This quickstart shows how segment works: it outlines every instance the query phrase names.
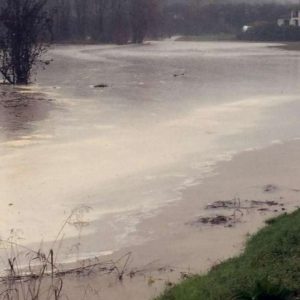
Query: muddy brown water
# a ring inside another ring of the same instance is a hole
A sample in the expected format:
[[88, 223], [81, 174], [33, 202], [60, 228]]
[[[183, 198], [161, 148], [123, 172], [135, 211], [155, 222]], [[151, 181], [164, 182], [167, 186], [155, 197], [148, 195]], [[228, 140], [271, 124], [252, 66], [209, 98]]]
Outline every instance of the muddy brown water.
[[[236, 153], [298, 138], [300, 126], [298, 114], [300, 89], [299, 79], [300, 67], [300, 54], [277, 49], [261, 43], [215, 42], [185, 42], [163, 41], [140, 46], [54, 46], [48, 54], [55, 61], [44, 71], [38, 70], [35, 83], [27, 88], [0, 86], [0, 233], [2, 239], [10, 238], [27, 245], [55, 239], [60, 229], [72, 211], [74, 215], [64, 228], [64, 239], [68, 242], [61, 260], [67, 261], [109, 253], [126, 246], [140, 244], [150, 239], [137, 233], [137, 225], [174, 201], [180, 201], [182, 191], [200, 183], [202, 178], [213, 173], [216, 162], [230, 159]], [[84, 235], [86, 244], [77, 244]]]

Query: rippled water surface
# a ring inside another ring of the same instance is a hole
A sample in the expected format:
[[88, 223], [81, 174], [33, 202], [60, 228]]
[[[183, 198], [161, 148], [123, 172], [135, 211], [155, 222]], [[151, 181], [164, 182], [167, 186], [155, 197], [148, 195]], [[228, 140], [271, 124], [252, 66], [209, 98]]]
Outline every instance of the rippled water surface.
[[[272, 143], [299, 137], [299, 91], [300, 55], [296, 52], [288, 52], [263, 44], [228, 42], [203, 42], [199, 43], [166, 41], [150, 43], [142, 46], [54, 46], [48, 55], [55, 60], [45, 71], [39, 70], [36, 82], [32, 86], [14, 88], [3, 85], [0, 90], [0, 234], [4, 239], [12, 233], [26, 243], [53, 240], [72, 210], [84, 206], [65, 229], [66, 238], [83, 234], [91, 236], [84, 250], [92, 255], [117, 249], [123, 246], [143, 242], [147, 237], [135, 239], [133, 233], [137, 224], [171, 202], [180, 200], [182, 190], [201, 182], [201, 178], [212, 171], [214, 164], [218, 161], [231, 158], [233, 154], [243, 150], [266, 146]], [[107, 88], [93, 88], [98, 84], [108, 84]]]

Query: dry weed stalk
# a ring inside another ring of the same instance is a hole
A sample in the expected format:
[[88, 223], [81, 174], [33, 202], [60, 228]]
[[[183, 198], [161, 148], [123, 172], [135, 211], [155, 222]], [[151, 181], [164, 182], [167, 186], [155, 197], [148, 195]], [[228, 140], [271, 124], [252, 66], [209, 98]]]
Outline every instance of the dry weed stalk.
[[[89, 212], [91, 208], [87, 206], [80, 206], [73, 210], [63, 223], [54, 241], [51, 245], [51, 249], [46, 252], [42, 251], [42, 247], [36, 251], [23, 246], [18, 243], [19, 238], [17, 230], [11, 230], [10, 237], [6, 240], [0, 240], [1, 244], [6, 251], [7, 261], [7, 268], [5, 274], [0, 275], [0, 300], [53, 300], [68, 299], [67, 295], [63, 294], [64, 280], [66, 276], [89, 276], [92, 274], [102, 275], [111, 274], [115, 274], [118, 280], [122, 281], [125, 275], [131, 258], [131, 253], [127, 253], [115, 261], [111, 260], [104, 261], [100, 261], [96, 258], [92, 261], [83, 261], [81, 265], [77, 259], [77, 266], [67, 268], [57, 263], [63, 243], [65, 229], [67, 225], [74, 227], [78, 232], [78, 242], [76, 245], [78, 259], [79, 254], [82, 230], [90, 224], [85, 218], [85, 214]], [[97, 295], [98, 291], [89, 286], [84, 291], [83, 299], [88, 299], [88, 294]]]
[[[7, 267], [4, 274], [0, 275], [0, 300], [55, 300], [70, 299], [64, 292], [64, 282], [67, 276], [86, 277], [92, 275], [102, 276], [103, 275], [111, 275], [116, 276], [117, 280], [121, 282], [125, 277], [132, 278], [138, 274], [145, 275], [150, 266], [147, 266], [143, 269], [129, 270], [132, 254], [131, 252], [125, 254], [116, 260], [100, 260], [98, 257], [92, 260], [78, 261], [75, 266], [58, 264], [58, 260], [64, 239], [64, 229], [69, 225], [77, 229], [79, 242], [75, 245], [78, 245], [77, 250], [79, 251], [80, 242], [83, 228], [89, 225], [89, 222], [85, 220], [85, 214], [89, 212], [92, 208], [85, 206], [81, 206], [71, 212], [71, 213], [63, 223], [51, 247], [49, 251], [42, 251], [42, 244], [39, 250], [35, 251], [18, 243], [19, 237], [17, 231], [12, 230], [10, 237], [6, 240], [0, 240], [0, 243], [6, 252], [7, 259], [6, 262]], [[87, 300], [91, 296], [99, 298], [99, 291], [88, 284], [83, 292], [82, 299]], [[164, 267], [156, 270], [159, 272], [170, 270]], [[175, 269], [170, 269], [171, 273]]]

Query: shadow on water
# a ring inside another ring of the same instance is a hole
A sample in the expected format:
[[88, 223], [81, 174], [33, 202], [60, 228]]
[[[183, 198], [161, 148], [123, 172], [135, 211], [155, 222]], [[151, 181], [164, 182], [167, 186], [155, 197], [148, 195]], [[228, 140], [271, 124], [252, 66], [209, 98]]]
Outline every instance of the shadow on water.
[[45, 98], [45, 95], [24, 88], [1, 85], [0, 88], [0, 129], [5, 139], [14, 139], [24, 135], [28, 135], [36, 128], [34, 123], [48, 118], [50, 112], [53, 108], [53, 100]]

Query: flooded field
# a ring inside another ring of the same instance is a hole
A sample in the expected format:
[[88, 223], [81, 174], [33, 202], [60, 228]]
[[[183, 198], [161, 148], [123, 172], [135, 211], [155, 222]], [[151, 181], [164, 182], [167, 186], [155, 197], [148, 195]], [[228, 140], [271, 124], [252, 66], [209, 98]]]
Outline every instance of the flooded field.
[[[137, 227], [144, 220], [154, 215], [171, 203], [182, 200], [182, 191], [200, 183], [205, 176], [212, 176], [216, 162], [230, 159], [233, 155], [242, 151], [265, 147], [271, 144], [292, 140], [300, 136], [299, 102], [300, 88], [299, 80], [300, 66], [300, 54], [270, 47], [266, 44], [227, 42], [183, 42], [166, 41], [150, 43], [142, 46], [54, 46], [48, 54], [55, 61], [44, 71], [39, 69], [35, 84], [28, 87], [16, 87], [2, 86], [0, 92], [0, 235], [3, 240], [10, 237], [25, 244], [53, 241], [73, 210], [74, 215], [63, 231], [68, 248], [63, 260], [71, 260], [75, 257], [87, 257], [110, 253], [125, 246], [140, 244], [160, 233], [149, 230], [149, 235], [139, 234]], [[79, 253], [76, 241], [85, 237]], [[95, 88], [98, 84], [108, 86]]]

